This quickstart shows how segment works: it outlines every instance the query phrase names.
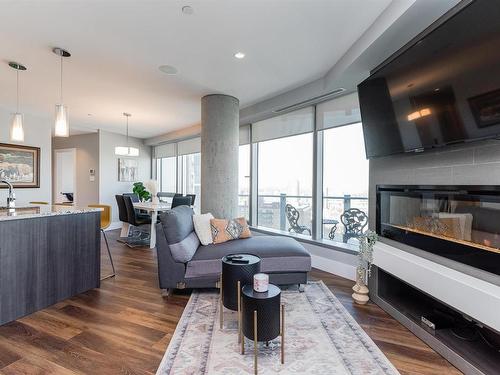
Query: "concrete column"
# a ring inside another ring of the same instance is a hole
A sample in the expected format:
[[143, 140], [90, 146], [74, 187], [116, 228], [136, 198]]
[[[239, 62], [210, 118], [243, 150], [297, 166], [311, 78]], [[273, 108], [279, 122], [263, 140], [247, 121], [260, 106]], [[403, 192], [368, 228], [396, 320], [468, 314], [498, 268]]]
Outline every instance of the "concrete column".
[[217, 218], [224, 218], [231, 219], [238, 216], [238, 184], [239, 130], [239, 100], [231, 96], [215, 94], [202, 97], [201, 110], [201, 213], [211, 212]]

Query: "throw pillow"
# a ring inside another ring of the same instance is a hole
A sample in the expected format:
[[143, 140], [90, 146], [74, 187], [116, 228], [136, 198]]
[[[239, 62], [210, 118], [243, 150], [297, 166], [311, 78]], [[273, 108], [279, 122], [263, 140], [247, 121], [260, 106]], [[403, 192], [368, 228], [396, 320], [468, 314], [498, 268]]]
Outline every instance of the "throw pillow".
[[251, 233], [248, 225], [244, 217], [231, 220], [219, 219], [211, 219], [210, 222], [212, 234], [213, 243], [215, 244], [222, 243], [227, 241], [232, 240], [251, 237]]
[[194, 229], [202, 245], [208, 245], [213, 243], [211, 227], [210, 220], [214, 218], [211, 213], [205, 213], [207, 214], [193, 215], [193, 221]]
[[160, 219], [167, 242], [173, 258], [177, 262], [185, 263], [191, 260], [195, 253], [199, 245], [199, 239], [194, 231], [192, 218], [193, 214], [192, 208], [185, 206], [178, 206], [161, 214]]

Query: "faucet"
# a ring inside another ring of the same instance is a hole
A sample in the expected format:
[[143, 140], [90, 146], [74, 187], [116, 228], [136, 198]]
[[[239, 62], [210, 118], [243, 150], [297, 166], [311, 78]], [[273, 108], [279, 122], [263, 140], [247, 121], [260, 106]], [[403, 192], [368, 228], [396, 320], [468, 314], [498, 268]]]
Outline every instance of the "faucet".
[[0, 181], [0, 183], [4, 183], [8, 185], [9, 190], [7, 200], [7, 207], [10, 208], [14, 208], [15, 206], [15, 199], [16, 201], [15, 195], [12, 184], [8, 181], [4, 179]]

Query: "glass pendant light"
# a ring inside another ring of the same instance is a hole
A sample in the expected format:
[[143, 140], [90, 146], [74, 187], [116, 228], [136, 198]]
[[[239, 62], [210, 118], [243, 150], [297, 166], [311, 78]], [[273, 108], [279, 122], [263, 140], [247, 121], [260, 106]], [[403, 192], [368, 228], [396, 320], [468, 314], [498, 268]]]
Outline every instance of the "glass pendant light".
[[11, 121], [10, 132], [10, 140], [14, 142], [24, 142], [23, 116], [19, 109], [19, 71], [25, 71], [26, 67], [18, 63], [14, 62], [9, 62], [9, 66], [16, 70], [16, 92], [17, 90], [16, 99], [16, 113], [14, 113]]
[[139, 156], [139, 149], [134, 147], [130, 147], [129, 144], [129, 117], [131, 117], [131, 114], [127, 113], [123, 113], [123, 114], [126, 118], [126, 146], [119, 146], [115, 147], [115, 155], [122, 156]]
[[56, 55], [60, 56], [60, 103], [55, 105], [55, 133], [54, 131], [56, 137], [69, 137], [69, 126], [67, 112], [67, 107], [63, 103], [63, 58], [72, 56], [68, 51], [60, 48], [54, 48], [53, 51]]

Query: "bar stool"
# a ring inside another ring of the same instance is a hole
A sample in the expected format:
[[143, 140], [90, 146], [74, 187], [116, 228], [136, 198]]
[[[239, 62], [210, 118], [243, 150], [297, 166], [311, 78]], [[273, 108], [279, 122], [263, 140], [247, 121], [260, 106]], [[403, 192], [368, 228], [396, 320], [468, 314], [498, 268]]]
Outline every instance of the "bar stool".
[[110, 250], [108, 242], [107, 237], [104, 230], [110, 226], [111, 222], [111, 206], [102, 204], [91, 204], [87, 207], [94, 208], [100, 208], [104, 211], [101, 211], [101, 218], [100, 229], [104, 237], [107, 249], [113, 272], [113, 273], [100, 279], [103, 280], [116, 276], [116, 273], [114, 264]]

